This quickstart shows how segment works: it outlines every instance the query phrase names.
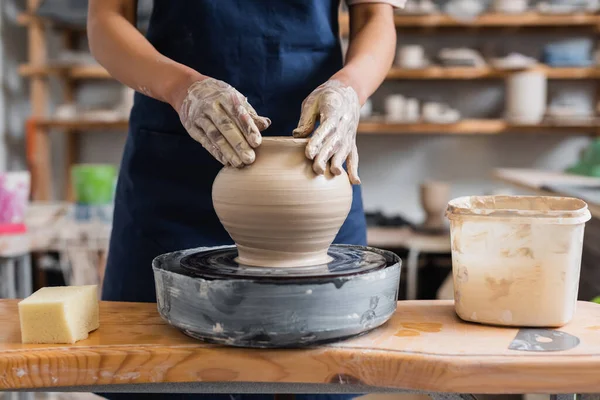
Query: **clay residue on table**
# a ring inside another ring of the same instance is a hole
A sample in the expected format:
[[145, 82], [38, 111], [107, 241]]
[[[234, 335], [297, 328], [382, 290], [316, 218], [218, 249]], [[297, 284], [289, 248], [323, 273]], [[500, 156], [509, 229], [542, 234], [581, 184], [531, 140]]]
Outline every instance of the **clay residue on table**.
[[420, 336], [420, 333], [417, 331], [405, 329], [404, 329], [397, 331], [394, 335], [394, 336], [401, 337]]
[[423, 333], [436, 333], [441, 332], [443, 326], [441, 323], [427, 322], [404, 322], [400, 325], [404, 328], [399, 330], [393, 335], [399, 337], [404, 337], [419, 336]]

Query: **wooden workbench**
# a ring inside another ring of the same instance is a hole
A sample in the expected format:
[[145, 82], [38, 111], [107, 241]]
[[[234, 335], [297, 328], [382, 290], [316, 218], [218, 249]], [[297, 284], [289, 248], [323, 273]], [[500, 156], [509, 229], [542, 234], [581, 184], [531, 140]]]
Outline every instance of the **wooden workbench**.
[[344, 342], [306, 350], [253, 350], [218, 347], [201, 343], [185, 336], [161, 320], [154, 304], [124, 303], [101, 303], [101, 327], [86, 340], [73, 345], [24, 345], [20, 343], [20, 332], [16, 300], [1, 300], [0, 305], [0, 390], [43, 388], [56, 391], [63, 387], [75, 387], [85, 390], [131, 384], [169, 384], [177, 391], [175, 383], [195, 382], [200, 387], [216, 382], [239, 382], [335, 385], [339, 389], [349, 385], [366, 385], [376, 392], [375, 387], [437, 392], [466, 393], [600, 393], [600, 304], [580, 303], [575, 321], [561, 330], [579, 338], [580, 344], [566, 351], [536, 352], [509, 350], [509, 346], [518, 333], [516, 329], [488, 327], [464, 323], [456, 319], [451, 302], [400, 302], [397, 312], [389, 323], [370, 334]]
[[62, 253], [70, 262], [70, 268], [64, 271], [67, 283], [71, 285], [100, 284], [103, 276], [104, 262], [107, 251], [111, 225], [100, 220], [82, 221], [76, 220], [69, 215], [73, 206], [67, 203], [57, 202], [34, 202], [28, 207], [26, 218], [27, 232], [22, 234], [12, 234], [0, 235], [0, 298], [27, 297], [33, 289], [30, 258], [30, 253], [55, 251]]
[[[533, 191], [543, 195], [565, 195], [564, 193], [552, 192], [542, 189], [547, 185], [570, 185], [593, 186], [600, 187], [600, 178], [581, 176], [556, 172], [527, 169], [519, 169], [505, 168], [494, 170], [493, 174], [494, 178], [517, 187]], [[588, 204], [589, 209], [592, 215], [596, 218], [600, 218], [600, 203], [595, 203], [585, 199]]]

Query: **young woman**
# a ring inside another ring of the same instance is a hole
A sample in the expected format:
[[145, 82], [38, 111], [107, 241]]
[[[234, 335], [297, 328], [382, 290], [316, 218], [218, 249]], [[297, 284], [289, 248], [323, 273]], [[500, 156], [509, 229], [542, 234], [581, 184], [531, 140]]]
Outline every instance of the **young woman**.
[[109, 300], [152, 302], [156, 300], [151, 261], [159, 254], [187, 248], [233, 243], [216, 216], [211, 199], [212, 182], [222, 165], [241, 167], [252, 163], [263, 135], [311, 137], [306, 150], [316, 173], [323, 173], [328, 163], [333, 173], [339, 173], [345, 160], [354, 191], [352, 210], [334, 242], [366, 245], [366, 228], [358, 176], [358, 158], [355, 140], [360, 107], [382, 82], [394, 58], [396, 38], [392, 8], [402, 6], [405, 0], [347, 0], [350, 17], [350, 42], [344, 64], [338, 33], [339, 0], [155, 0], [147, 36], [143, 36], [122, 14], [128, 0], [91, 0], [89, 4], [88, 31], [90, 46], [95, 57], [116, 79], [137, 91], [117, 186], [114, 221], [102, 298]]

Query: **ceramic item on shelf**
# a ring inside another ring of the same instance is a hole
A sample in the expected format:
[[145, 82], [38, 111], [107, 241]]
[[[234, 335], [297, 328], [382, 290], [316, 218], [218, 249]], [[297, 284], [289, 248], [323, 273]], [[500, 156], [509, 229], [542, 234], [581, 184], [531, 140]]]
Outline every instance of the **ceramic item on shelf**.
[[106, 205], [112, 203], [114, 196], [115, 181], [117, 172], [115, 165], [105, 164], [77, 164], [72, 167], [71, 173], [76, 202], [81, 205]]
[[584, 94], [576, 93], [560, 93], [552, 98], [546, 112], [546, 116], [552, 119], [552, 123], [578, 123], [580, 124], [593, 121], [594, 117], [594, 112], [588, 98]]
[[399, 47], [397, 54], [397, 65], [402, 68], [411, 69], [417, 69], [425, 67], [427, 64], [424, 47], [420, 45], [408, 45]]
[[593, 13], [598, 11], [599, 4], [598, 0], [555, 0], [548, 2], [544, 1], [537, 3], [537, 9], [539, 13], [552, 15], [569, 14], [580, 12], [586, 12]]
[[585, 67], [593, 64], [593, 51], [594, 45], [593, 41], [588, 38], [571, 38], [547, 44], [543, 50], [543, 58], [545, 63], [550, 66], [557, 67]]
[[98, 121], [111, 122], [118, 121], [122, 120], [123, 116], [123, 112], [120, 107], [116, 109], [98, 109], [82, 110], [77, 114], [81, 117], [79, 118], [94, 121]]
[[438, 53], [438, 57], [443, 65], [450, 66], [461, 66], [482, 67], [487, 64], [481, 54], [476, 50], [468, 48], [444, 48]]
[[72, 64], [94, 66], [99, 66], [96, 59], [91, 55], [89, 51], [75, 50], [70, 50], [62, 49], [58, 54], [54, 62], [68, 64]]
[[485, 11], [486, 4], [480, 0], [451, 0], [446, 3], [445, 8], [445, 12], [450, 16], [458, 20], [463, 21], [470, 21], [476, 18]]
[[112, 122], [122, 120], [124, 116], [128, 118], [132, 104], [127, 104], [122, 101], [118, 106], [113, 109], [109, 108], [104, 109], [102, 108], [97, 109], [86, 107], [79, 107], [78, 105], [69, 103], [58, 106], [53, 117], [54, 118], [67, 121], [76, 119], [97, 121]]
[[400, 14], [419, 15], [420, 13], [420, 9], [419, 4], [415, 1], [411, 2], [407, 2], [403, 8], [396, 10], [396, 12]]
[[304, 154], [308, 140], [283, 137], [264, 137], [262, 143], [256, 150], [256, 162], [241, 169], [226, 166], [221, 170], [214, 181], [212, 193], [214, 208], [221, 222], [236, 244], [239, 256], [237, 262], [247, 265], [265, 267], [298, 267], [324, 264], [330, 260], [327, 251], [347, 216], [352, 202], [352, 188], [346, 173], [335, 176], [328, 169], [324, 175], [318, 176], [313, 172], [312, 163]]
[[30, 188], [30, 182], [31, 180], [29, 171], [18, 171], [16, 172], [0, 172], [0, 225], [22, 224], [24, 221], [25, 214], [29, 200]]
[[423, 109], [422, 114], [424, 121], [429, 123], [446, 124], [454, 123], [459, 121], [461, 116], [459, 112], [451, 108], [446, 104], [435, 102], [428, 102], [423, 105]]
[[76, 118], [78, 114], [76, 105], [71, 103], [62, 104], [57, 107], [54, 116], [55, 119], [60, 120], [72, 120]]
[[446, 225], [444, 215], [445, 210], [450, 199], [450, 186], [448, 183], [436, 181], [428, 181], [420, 185], [420, 195], [421, 205], [426, 215], [426, 219], [420, 228], [430, 231], [435, 231], [444, 230]]
[[585, 11], [591, 13], [597, 13], [599, 10], [600, 12], [600, 0], [587, 0], [586, 4]]
[[402, 14], [417, 15], [427, 15], [434, 14], [439, 12], [439, 8], [435, 2], [431, 0], [424, 0], [418, 1], [408, 1], [403, 9], [397, 11]]
[[405, 117], [406, 100], [403, 95], [395, 94], [386, 97], [385, 102], [385, 108], [386, 120], [394, 122], [400, 122], [404, 121]]
[[531, 67], [537, 65], [538, 61], [537, 59], [530, 57], [524, 55], [519, 53], [511, 53], [507, 55], [507, 56], [490, 60], [491, 65], [495, 68], [500, 69], [510, 70], [519, 69], [523, 69]]
[[360, 113], [360, 117], [364, 119], [367, 119], [371, 117], [373, 112], [372, 102], [371, 99], [367, 99], [365, 103], [361, 108]]
[[423, 14], [432, 14], [436, 13], [440, 10], [439, 9], [437, 5], [434, 1], [430, 0], [421, 0], [419, 4], [420, 9]]
[[418, 122], [420, 118], [419, 101], [414, 98], [410, 98], [406, 100], [404, 112], [404, 119], [407, 123], [411, 123]]
[[499, 13], [514, 14], [518, 14], [523, 13], [527, 11], [529, 6], [529, 0], [494, 0], [493, 5], [493, 10]]
[[507, 80], [506, 109], [506, 117], [509, 122], [519, 124], [539, 124], [543, 119], [546, 110], [547, 84], [547, 78], [544, 72], [536, 71], [527, 71], [511, 74]]

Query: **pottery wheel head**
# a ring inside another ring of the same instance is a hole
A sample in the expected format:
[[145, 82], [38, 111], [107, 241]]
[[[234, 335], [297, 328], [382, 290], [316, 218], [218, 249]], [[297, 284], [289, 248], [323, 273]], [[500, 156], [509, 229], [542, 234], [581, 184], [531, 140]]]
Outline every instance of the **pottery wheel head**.
[[286, 279], [284, 278], [330, 277], [363, 274], [387, 267], [389, 262], [383, 255], [360, 246], [342, 246], [332, 245], [328, 252], [332, 260], [326, 264], [300, 267], [268, 268], [242, 265], [235, 261], [238, 254], [235, 246], [222, 247], [215, 249], [203, 250], [183, 257], [180, 261], [180, 265], [185, 272], [191, 276], [211, 277], [215, 279], [231, 277], [236, 277]]

